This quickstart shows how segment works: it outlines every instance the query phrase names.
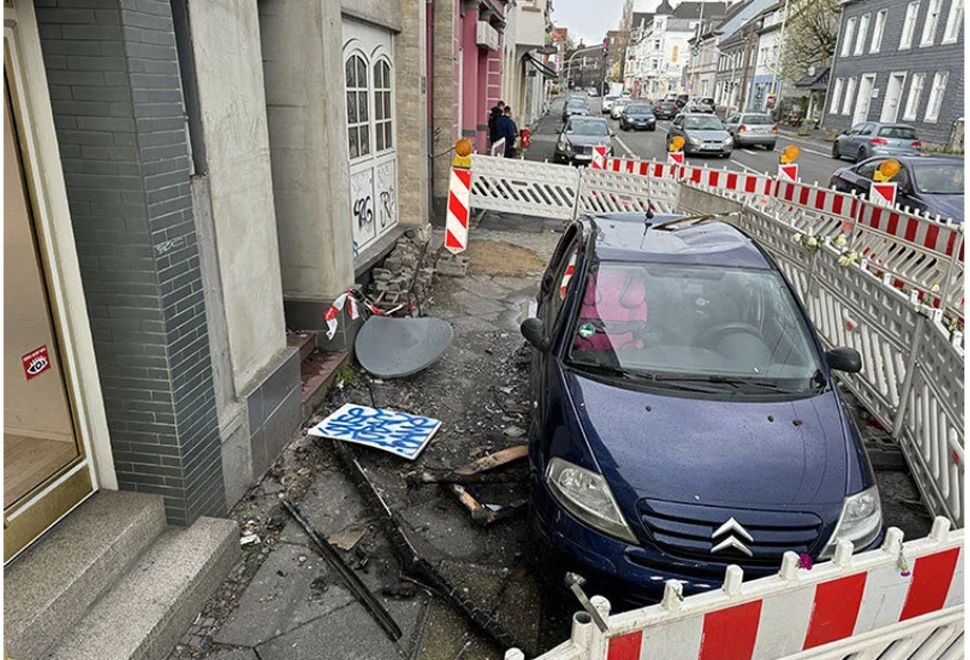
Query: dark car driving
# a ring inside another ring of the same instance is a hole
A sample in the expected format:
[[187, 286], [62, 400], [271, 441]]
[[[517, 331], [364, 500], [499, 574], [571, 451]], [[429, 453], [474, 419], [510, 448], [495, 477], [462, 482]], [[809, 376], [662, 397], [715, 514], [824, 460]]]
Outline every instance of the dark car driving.
[[584, 99], [575, 97], [569, 99], [564, 105], [562, 114], [562, 118], [564, 122], [570, 117], [574, 115], [589, 115], [590, 111], [588, 105]]
[[566, 122], [559, 136], [554, 153], [554, 162], [576, 164], [587, 164], [593, 159], [593, 146], [607, 146], [607, 156], [613, 155], [611, 133], [606, 118], [582, 116], [572, 116]]
[[654, 105], [654, 113], [657, 119], [673, 119], [680, 111], [680, 107], [675, 100], [661, 100]]
[[786, 550], [824, 560], [845, 539], [859, 550], [877, 545], [883, 528], [879, 495], [861, 437], [836, 387], [833, 370], [860, 371], [861, 356], [851, 348], [824, 350], [798, 297], [771, 257], [742, 232], [722, 222], [671, 223], [677, 216], [644, 218], [643, 214], [625, 213], [586, 218], [567, 227], [541, 280], [536, 317], [522, 323], [522, 333], [533, 348], [531, 382], [535, 411], [529, 432], [530, 494], [529, 527], [547, 577], [560, 584], [563, 570], [575, 571], [590, 581], [590, 589], [631, 605], [659, 599], [666, 579], [680, 579], [687, 594], [719, 587], [727, 564], [740, 564], [747, 578], [776, 572]]
[[[928, 156], [895, 157], [901, 166], [900, 171], [892, 180], [897, 182], [897, 204], [903, 207], [907, 206], [919, 212], [963, 222], [964, 218], [964, 162], [959, 158]], [[856, 192], [864, 196], [868, 193], [876, 171], [886, 157], [880, 156], [866, 160], [853, 166], [836, 170], [831, 177], [830, 186], [844, 192]]]
[[656, 131], [656, 118], [650, 104], [643, 102], [633, 101], [623, 109], [620, 119], [620, 126], [621, 130], [639, 130]]

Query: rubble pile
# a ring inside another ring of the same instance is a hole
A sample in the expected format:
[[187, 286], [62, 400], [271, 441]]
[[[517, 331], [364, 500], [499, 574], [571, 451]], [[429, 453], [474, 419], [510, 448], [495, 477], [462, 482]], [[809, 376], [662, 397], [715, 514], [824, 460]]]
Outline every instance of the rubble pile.
[[381, 265], [373, 269], [372, 274], [373, 279], [367, 290], [369, 298], [385, 310], [403, 304], [413, 303], [418, 306], [427, 299], [430, 292], [435, 272], [434, 263], [434, 255], [428, 253], [429, 231], [427, 227], [407, 229], [397, 242], [394, 248]]

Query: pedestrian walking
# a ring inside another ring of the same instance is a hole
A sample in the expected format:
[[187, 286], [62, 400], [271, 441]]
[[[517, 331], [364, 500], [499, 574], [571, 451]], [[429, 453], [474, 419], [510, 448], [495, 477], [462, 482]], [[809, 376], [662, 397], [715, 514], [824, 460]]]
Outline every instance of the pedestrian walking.
[[515, 142], [518, 132], [517, 127], [511, 115], [511, 107], [506, 105], [501, 116], [498, 121], [498, 139], [505, 138], [505, 158], [513, 158], [515, 155]]
[[495, 144], [502, 136], [498, 134], [498, 120], [502, 117], [505, 104], [502, 100], [499, 100], [495, 106], [491, 108], [488, 119], [488, 131], [490, 144]]

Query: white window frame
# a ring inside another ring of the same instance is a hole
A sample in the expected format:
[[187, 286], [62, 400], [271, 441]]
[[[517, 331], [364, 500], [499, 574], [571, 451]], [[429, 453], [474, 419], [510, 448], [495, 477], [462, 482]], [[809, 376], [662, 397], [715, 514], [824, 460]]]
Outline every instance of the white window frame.
[[905, 50], [911, 48], [916, 29], [916, 23], [920, 6], [920, 0], [915, 0], [907, 5], [898, 50]]
[[840, 77], [835, 79], [833, 88], [832, 97], [829, 110], [829, 114], [839, 114], [844, 88], [844, 78]]
[[870, 54], [878, 53], [880, 51], [884, 35], [887, 18], [887, 10], [884, 9], [877, 12], [873, 28], [872, 38], [869, 50]]
[[[344, 92], [347, 120], [345, 133], [348, 147], [348, 156], [351, 162], [371, 156], [374, 152], [374, 146], [371, 129], [371, 63], [363, 51], [355, 50], [344, 61], [345, 72], [344, 81]], [[357, 102], [355, 108], [356, 112], [353, 121], [350, 112], [350, 108], [346, 98], [352, 94]], [[354, 60], [354, 84], [346, 77], [346, 66]], [[356, 135], [357, 155], [352, 154], [350, 148], [350, 134]], [[363, 151], [362, 146], [365, 140], [367, 145], [367, 152]], [[366, 117], [362, 118], [361, 107], [366, 113]], [[362, 69], [358, 67], [357, 62], [362, 63]], [[359, 80], [362, 72], [364, 81]], [[363, 98], [363, 107], [359, 102]], [[360, 136], [365, 136], [363, 141]]]
[[956, 42], [959, 38], [960, 32], [962, 28], [964, 15], [964, 0], [951, 0], [944, 33], [941, 44], [951, 44]]
[[933, 82], [926, 108], [926, 113], [923, 120], [928, 123], [937, 123], [944, 99], [949, 73], [948, 71], [939, 71], [934, 74]]
[[928, 47], [934, 44], [942, 7], [942, 0], [929, 0], [928, 10], [925, 18], [922, 32], [919, 47]]
[[854, 77], [850, 77], [847, 81], [845, 95], [844, 97], [840, 114], [845, 115], [850, 115], [854, 109], [853, 101], [858, 87], [858, 79]]
[[[903, 70], [899, 71], [891, 71], [886, 83], [886, 91], [883, 100], [879, 121], [882, 123], [896, 123], [901, 109], [908, 76], [908, 71]], [[893, 78], [898, 76], [902, 76], [902, 80], [898, 92], [898, 98], [896, 104], [896, 109], [894, 115], [890, 117], [885, 114], [887, 110], [887, 104], [889, 97], [890, 86]]]
[[914, 73], [910, 80], [910, 85], [903, 116], [903, 121], [912, 121], [916, 120], [918, 114], [919, 104], [925, 84], [926, 73]]
[[868, 35], [868, 30], [871, 20], [871, 13], [867, 13], [862, 15], [859, 21], [853, 54], [857, 56], [861, 55], [865, 52], [866, 38]]
[[846, 28], [843, 37], [843, 42], [841, 46], [840, 53], [840, 57], [848, 57], [851, 51], [855, 34], [856, 17], [849, 17], [846, 22]]
[[[372, 95], [373, 93], [374, 154], [380, 154], [393, 150], [395, 146], [393, 85], [394, 73], [389, 58], [381, 56], [371, 65], [373, 85]], [[382, 75], [378, 76], [379, 67], [383, 67]], [[385, 74], [387, 76], [386, 80], [382, 80]]]

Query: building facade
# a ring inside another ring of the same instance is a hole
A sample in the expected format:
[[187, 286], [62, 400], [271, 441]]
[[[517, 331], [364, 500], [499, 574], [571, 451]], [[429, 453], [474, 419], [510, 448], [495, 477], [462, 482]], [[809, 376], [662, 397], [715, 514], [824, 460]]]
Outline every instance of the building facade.
[[844, 5], [834, 60], [830, 71], [823, 127], [840, 131], [866, 121], [899, 122], [914, 126], [923, 142], [946, 145], [964, 111], [963, 52], [964, 47], [963, 22], [964, 6], [962, 0], [853, 0]]

